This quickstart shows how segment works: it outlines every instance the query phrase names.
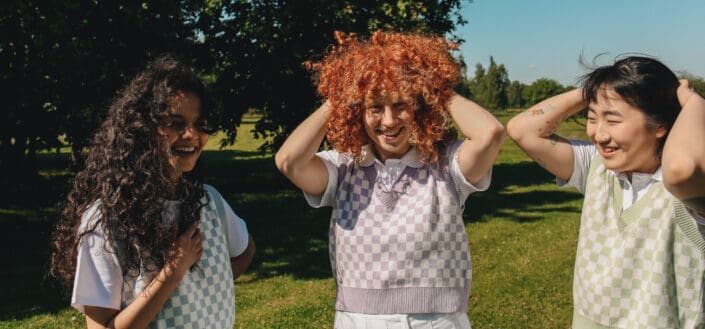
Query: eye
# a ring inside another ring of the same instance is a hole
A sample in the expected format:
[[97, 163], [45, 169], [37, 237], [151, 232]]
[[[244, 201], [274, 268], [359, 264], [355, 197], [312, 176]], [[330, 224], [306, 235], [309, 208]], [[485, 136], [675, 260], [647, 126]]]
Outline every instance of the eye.
[[186, 122], [182, 120], [174, 119], [168, 119], [166, 122], [165, 126], [168, 128], [178, 131], [180, 131], [184, 130], [187, 126]]
[[403, 102], [398, 102], [393, 104], [393, 109], [396, 110], [404, 110], [409, 107], [408, 106], [407, 103]]
[[209, 124], [210, 123], [206, 120], [198, 120], [194, 125], [195, 129], [199, 131], [200, 132], [208, 134], [214, 134], [216, 131], [215, 127]]
[[372, 114], [378, 114], [383, 112], [383, 106], [381, 105], [372, 105], [367, 108], [367, 111], [371, 113]]

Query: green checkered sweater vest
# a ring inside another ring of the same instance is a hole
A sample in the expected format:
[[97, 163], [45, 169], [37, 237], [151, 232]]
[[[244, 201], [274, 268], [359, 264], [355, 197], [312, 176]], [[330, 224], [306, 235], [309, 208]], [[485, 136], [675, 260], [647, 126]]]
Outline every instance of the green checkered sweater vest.
[[645, 195], [630, 207], [622, 211], [622, 187], [614, 172], [605, 168], [601, 158], [598, 154], [592, 161], [586, 185], [574, 276], [574, 311], [573, 328], [705, 328], [705, 316], [703, 310], [705, 274], [705, 243], [694, 220], [686, 211], [683, 205], [665, 190], [661, 182], [654, 182], [648, 189]]
[[[201, 219], [198, 225], [202, 235], [203, 254], [197, 263], [199, 267], [188, 271], [151, 324], [149, 328], [182, 328], [186, 329], [207, 328], [233, 328], [235, 316], [235, 302], [233, 277], [224, 226], [221, 221], [225, 219], [225, 213], [222, 196], [211, 186], [203, 185], [208, 194], [208, 202], [201, 210]], [[133, 298], [134, 279], [127, 278], [122, 292]]]

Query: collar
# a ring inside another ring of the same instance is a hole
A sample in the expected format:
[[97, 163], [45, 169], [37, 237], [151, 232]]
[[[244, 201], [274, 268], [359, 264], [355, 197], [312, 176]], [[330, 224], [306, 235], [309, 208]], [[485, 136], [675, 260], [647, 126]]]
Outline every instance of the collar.
[[[632, 182], [639, 181], [647, 181], [651, 180], [659, 182], [662, 181], [662, 170], [660, 166], [654, 173], [644, 173], [636, 172], [632, 173]], [[629, 181], [629, 179], [627, 175], [621, 172], [616, 172], [618, 179], [622, 180]]]
[[[423, 166], [423, 163], [419, 159], [417, 148], [412, 146], [400, 159], [387, 159], [387, 164], [397, 162], [404, 166], [415, 168], [419, 168]], [[386, 164], [384, 163], [375, 157], [371, 144], [367, 144], [363, 146], [361, 151], [362, 159], [360, 162], [360, 166], [365, 167], [371, 166], [375, 163], [378, 163], [383, 166]]]

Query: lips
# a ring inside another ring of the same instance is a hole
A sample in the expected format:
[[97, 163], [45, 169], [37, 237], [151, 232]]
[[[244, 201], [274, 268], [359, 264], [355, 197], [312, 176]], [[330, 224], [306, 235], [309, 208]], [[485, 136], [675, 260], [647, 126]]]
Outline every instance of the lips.
[[619, 149], [618, 147], [615, 147], [599, 146], [600, 152], [604, 158], [608, 158], [614, 155]]
[[196, 146], [173, 146], [171, 149], [173, 154], [181, 154], [186, 155], [195, 153], [198, 149]]
[[401, 127], [396, 132], [392, 131], [383, 131], [379, 129], [376, 130], [377, 134], [384, 138], [385, 140], [389, 141], [393, 140], [398, 137], [405, 128], [406, 127]]

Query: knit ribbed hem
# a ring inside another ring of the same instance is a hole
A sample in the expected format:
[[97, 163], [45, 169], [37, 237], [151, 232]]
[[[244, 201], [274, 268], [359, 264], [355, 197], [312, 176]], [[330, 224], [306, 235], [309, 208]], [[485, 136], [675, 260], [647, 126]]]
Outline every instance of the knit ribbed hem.
[[468, 307], [469, 287], [415, 288], [364, 289], [339, 286], [336, 301], [336, 310], [351, 312], [374, 314], [419, 313], [445, 313], [466, 312]]
[[698, 225], [695, 220], [691, 215], [689, 215], [685, 207], [682, 202], [676, 201], [674, 206], [675, 208], [676, 220], [679, 226], [684, 233], [695, 247], [699, 249], [703, 253], [705, 253], [705, 240], [698, 229]]

